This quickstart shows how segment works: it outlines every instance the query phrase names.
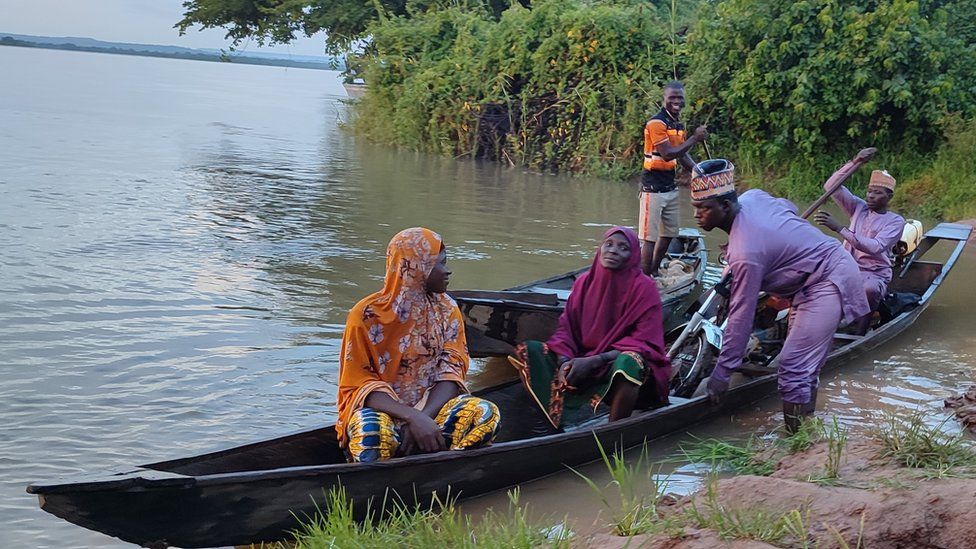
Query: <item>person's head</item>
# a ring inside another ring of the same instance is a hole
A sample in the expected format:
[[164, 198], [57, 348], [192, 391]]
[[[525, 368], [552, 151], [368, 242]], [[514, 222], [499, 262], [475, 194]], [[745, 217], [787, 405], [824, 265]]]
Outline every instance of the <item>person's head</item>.
[[425, 283], [425, 290], [429, 293], [445, 293], [447, 290], [451, 273], [447, 266], [447, 256], [445, 248], [442, 243], [440, 251], [433, 266], [427, 276]]
[[446, 265], [446, 252], [441, 236], [427, 228], [415, 227], [400, 231], [391, 240], [387, 249], [386, 277], [385, 286], [386, 290], [399, 292], [401, 288], [411, 292], [442, 293], [446, 291], [450, 274]]
[[701, 162], [692, 170], [691, 187], [691, 197], [697, 223], [704, 231], [710, 231], [717, 227], [727, 231], [731, 227], [731, 223], [738, 210], [738, 203], [734, 183], [734, 165], [729, 161], [722, 159], [714, 159]]
[[873, 170], [871, 176], [865, 198], [865, 202], [870, 210], [880, 212], [886, 211], [889, 203], [893, 196], [896, 180], [885, 170]]
[[600, 248], [600, 262], [603, 267], [612, 270], [618, 270], [629, 264], [631, 255], [639, 251], [632, 249], [632, 244], [627, 237], [622, 231], [615, 231], [605, 238]]
[[717, 227], [720, 228], [725, 228], [730, 226], [736, 212], [738, 203], [735, 192], [698, 201], [693, 201], [692, 205], [695, 211], [694, 216], [699, 227], [706, 231], [710, 231]]
[[681, 110], [685, 107], [685, 94], [683, 84], [677, 81], [671, 81], [664, 86], [663, 91], [663, 106], [673, 118], [679, 118]]
[[598, 265], [613, 272], [626, 271], [633, 269], [640, 270], [640, 242], [635, 231], [627, 227], [616, 226], [606, 230], [598, 247], [596, 257], [594, 261], [594, 267]]

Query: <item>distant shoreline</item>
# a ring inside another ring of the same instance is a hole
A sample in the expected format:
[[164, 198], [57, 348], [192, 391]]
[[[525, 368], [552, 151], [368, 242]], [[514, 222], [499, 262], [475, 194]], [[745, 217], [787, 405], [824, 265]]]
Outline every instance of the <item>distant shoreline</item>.
[[81, 46], [73, 43], [55, 44], [25, 41], [7, 36], [0, 38], [0, 46], [8, 46], [99, 53], [121, 55], [167, 58], [254, 65], [276, 66], [320, 70], [339, 70], [325, 62], [321, 63], [273, 58], [265, 58], [241, 55], [231, 55], [220, 53], [196, 52], [164, 52], [115, 47], [89, 46]]

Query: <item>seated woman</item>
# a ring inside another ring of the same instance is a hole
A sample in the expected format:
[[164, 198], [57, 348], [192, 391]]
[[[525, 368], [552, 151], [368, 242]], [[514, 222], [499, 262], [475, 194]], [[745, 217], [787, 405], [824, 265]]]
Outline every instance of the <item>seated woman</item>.
[[337, 434], [352, 462], [369, 462], [414, 454], [465, 449], [490, 444], [499, 423], [499, 411], [493, 403], [470, 395], [465, 385], [465, 376], [469, 364], [462, 317], [456, 303], [446, 294], [450, 273], [447, 268], [445, 247], [439, 235], [423, 227], [402, 230], [388, 243], [384, 289], [361, 300], [349, 313], [340, 351]]
[[510, 361], [518, 369], [524, 384], [556, 429], [560, 427], [564, 408], [577, 408], [589, 402], [594, 408], [605, 399], [609, 402], [611, 421], [629, 417], [640, 397], [641, 405], [652, 406], [666, 405], [672, 367], [664, 349], [662, 302], [655, 282], [640, 270], [640, 251], [637, 235], [630, 228], [614, 227], [606, 232], [589, 271], [576, 280], [555, 333], [547, 342], [529, 341], [519, 346]]

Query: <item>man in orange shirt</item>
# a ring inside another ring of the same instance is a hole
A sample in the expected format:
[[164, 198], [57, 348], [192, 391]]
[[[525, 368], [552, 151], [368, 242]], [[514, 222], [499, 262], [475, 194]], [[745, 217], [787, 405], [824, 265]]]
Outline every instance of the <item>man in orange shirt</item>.
[[678, 235], [679, 223], [679, 207], [675, 179], [675, 171], [678, 160], [688, 171], [694, 167], [695, 163], [688, 153], [696, 143], [704, 142], [707, 137], [706, 126], [698, 126], [691, 137], [686, 140], [684, 126], [678, 119], [685, 104], [684, 87], [680, 82], [672, 81], [664, 87], [662, 109], [646, 123], [644, 130], [644, 158], [641, 184], [638, 235], [641, 242], [641, 268], [646, 275], [657, 276], [659, 268], [673, 238]]

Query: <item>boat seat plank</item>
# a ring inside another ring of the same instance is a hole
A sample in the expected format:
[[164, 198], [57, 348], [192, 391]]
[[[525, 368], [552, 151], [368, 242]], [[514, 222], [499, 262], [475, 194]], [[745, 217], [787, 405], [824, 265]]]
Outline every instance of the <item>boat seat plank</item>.
[[527, 291], [539, 294], [555, 296], [558, 299], [563, 301], [567, 300], [571, 292], [570, 290], [566, 290], [550, 288], [539, 286], [527, 288]]
[[968, 225], [953, 223], [941, 223], [934, 228], [926, 233], [924, 237], [960, 241], [964, 241], [968, 240], [973, 228]]

